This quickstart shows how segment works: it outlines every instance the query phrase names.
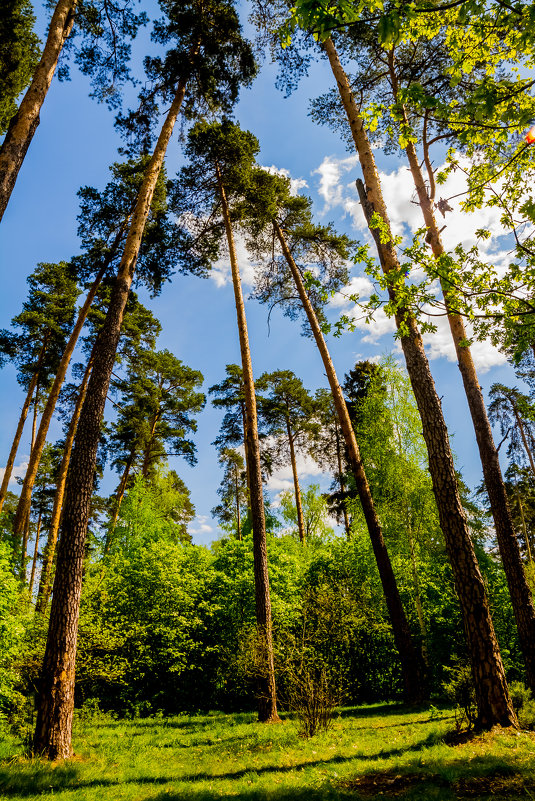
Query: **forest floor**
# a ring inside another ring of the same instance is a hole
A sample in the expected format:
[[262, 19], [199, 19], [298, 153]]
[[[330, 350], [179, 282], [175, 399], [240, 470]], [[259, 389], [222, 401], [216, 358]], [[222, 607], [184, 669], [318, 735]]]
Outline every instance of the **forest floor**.
[[307, 740], [299, 737], [297, 721], [287, 717], [281, 725], [259, 725], [251, 714], [219, 714], [126, 720], [99, 715], [76, 721], [74, 742], [75, 758], [62, 764], [24, 757], [22, 746], [6, 735], [0, 738], [0, 800], [19, 801], [53, 796], [56, 801], [95, 801], [105, 799], [132, 801], [210, 801], [214, 799], [243, 799], [247, 801], [343, 801], [350, 800], [452, 801], [456, 799], [535, 799], [535, 734], [496, 729], [482, 735], [455, 737], [455, 719], [452, 710], [410, 711], [399, 706], [383, 705], [341, 709], [330, 730]]

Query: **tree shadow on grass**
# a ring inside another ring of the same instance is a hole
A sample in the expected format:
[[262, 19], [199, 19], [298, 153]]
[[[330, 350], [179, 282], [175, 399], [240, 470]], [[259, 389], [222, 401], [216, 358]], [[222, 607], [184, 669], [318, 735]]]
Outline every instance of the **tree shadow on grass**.
[[342, 765], [355, 760], [370, 762], [381, 760], [430, 747], [441, 740], [440, 736], [431, 734], [414, 744], [367, 755], [356, 753], [349, 756], [336, 755], [325, 759], [305, 761], [289, 766], [270, 765], [217, 773], [198, 772], [190, 774], [158, 777], [141, 777], [123, 780], [116, 780], [107, 778], [84, 780], [80, 766], [73, 762], [55, 766], [39, 760], [0, 765], [0, 790], [6, 798], [25, 797], [64, 790], [97, 787], [107, 788], [124, 784], [155, 785], [170, 784], [177, 782], [192, 784], [203, 781], [215, 782], [232, 780], [237, 781], [244, 779], [249, 773], [258, 776], [266, 774], [286, 774], [318, 767]]

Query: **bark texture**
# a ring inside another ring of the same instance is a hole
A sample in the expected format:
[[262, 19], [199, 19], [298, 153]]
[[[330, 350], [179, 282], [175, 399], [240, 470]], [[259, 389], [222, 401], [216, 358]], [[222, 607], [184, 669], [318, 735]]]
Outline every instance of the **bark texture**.
[[[470, 537], [459, 494], [449, 439], [441, 407], [416, 321], [409, 310], [399, 306], [395, 322], [402, 333], [401, 342], [409, 376], [420, 414], [429, 460], [429, 466], [440, 522], [453, 571], [456, 591], [459, 598], [474, 680], [478, 710], [478, 724], [483, 727], [490, 727], [495, 724], [519, 726], [509, 695], [503, 665], [493, 625], [483, 580]], [[378, 214], [389, 233], [390, 225], [372, 150], [346, 75], [341, 65], [334, 44], [330, 38], [323, 42], [348, 120], [366, 184], [357, 182], [364, 212], [369, 225], [374, 214]], [[377, 228], [369, 227], [376, 243], [382, 268], [386, 275], [393, 270], [398, 274], [400, 267], [393, 244], [381, 242]], [[395, 304], [397, 298], [394, 289], [390, 287], [390, 295]]]
[[272, 634], [272, 620], [268, 568], [266, 535], [259, 440], [258, 435], [256, 398], [241, 281], [227, 199], [219, 168], [216, 164], [216, 170], [229, 251], [237, 316], [243, 375], [245, 402], [245, 446], [250, 495], [250, 504], [252, 521], [255, 589], [255, 601], [259, 655], [261, 668], [259, 695], [259, 721], [264, 722], [278, 722]]
[[414, 645], [406, 615], [401, 600], [399, 592], [364, 468], [355, 434], [334, 366], [314, 310], [309, 298], [300, 272], [289, 249], [283, 232], [278, 223], [274, 221], [274, 229], [290, 269], [302, 304], [323, 362], [333, 397], [336, 411], [346, 446], [350, 466], [355, 482], [372, 545], [386, 601], [396, 646], [400, 657], [405, 697], [408, 703], [416, 704], [425, 701], [428, 697], [427, 683], [422, 656]]
[[291, 463], [294, 486], [294, 492], [296, 505], [298, 529], [300, 542], [304, 545], [306, 540], [302, 505], [301, 492], [298, 475], [293, 435], [291, 429], [289, 421], [287, 419], [287, 433], [290, 452]]
[[93, 367], [76, 434], [67, 481], [49, 627], [39, 692], [34, 750], [50, 759], [66, 759], [72, 755], [72, 721], [74, 705], [75, 660], [85, 544], [100, 430], [124, 312], [129, 293], [138, 254], [156, 183], [162, 167], [165, 154], [185, 93], [186, 78], [179, 82], [173, 102], [164, 123], [138, 195], [106, 318], [95, 345]]
[[40, 61], [35, 71], [31, 84], [26, 92], [17, 112], [10, 123], [0, 150], [0, 221], [3, 216], [15, 184], [19, 171], [40, 119], [40, 111], [51, 83], [61, 51], [72, 29], [77, 4], [77, 0], [60, 0], [57, 4], [51, 20], [45, 45]]

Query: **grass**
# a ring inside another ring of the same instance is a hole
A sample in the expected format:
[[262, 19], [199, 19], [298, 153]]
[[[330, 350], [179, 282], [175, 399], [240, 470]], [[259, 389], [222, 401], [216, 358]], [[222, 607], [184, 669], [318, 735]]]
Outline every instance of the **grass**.
[[102, 799], [133, 801], [210, 801], [214, 799], [243, 799], [247, 801], [339, 801], [349, 799], [402, 799], [408, 801], [452, 801], [459, 798], [482, 799], [535, 799], [535, 739], [532, 734], [498, 729], [456, 745], [447, 745], [447, 737], [455, 729], [452, 711], [435, 709], [416, 712], [387, 704], [341, 710], [332, 729], [309, 740], [298, 738], [296, 721], [287, 718], [281, 725], [261, 725], [249, 714], [224, 715], [220, 713], [127, 721], [101, 716], [76, 722], [74, 740], [75, 758], [65, 763], [50, 764], [42, 760], [23, 758], [21, 745], [7, 735], [0, 739], [0, 800], [21, 801], [53, 796], [56, 801], [96, 801]]

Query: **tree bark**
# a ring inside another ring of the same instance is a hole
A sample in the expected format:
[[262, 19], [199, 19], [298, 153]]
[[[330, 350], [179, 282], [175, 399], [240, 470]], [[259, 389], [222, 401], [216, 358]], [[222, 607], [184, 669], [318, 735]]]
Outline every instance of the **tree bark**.
[[79, 391], [77, 400], [68, 430], [54, 498], [51, 520], [47, 541], [43, 554], [43, 560], [36, 604], [36, 612], [43, 615], [48, 605], [52, 587], [51, 582], [52, 570], [59, 528], [66, 482], [73, 444], [79, 419], [86, 394], [93, 363], [92, 355], [88, 362]]
[[[526, 577], [511, 514], [509, 502], [486, 408], [462, 317], [450, 309], [455, 306], [454, 294], [447, 282], [447, 277], [439, 275], [450, 328], [476, 437], [486, 487], [493, 517], [498, 544], [508, 585], [526, 668], [527, 685], [535, 694], [535, 609], [531, 592]], [[420, 166], [414, 143], [410, 141], [405, 149], [428, 233], [427, 240], [436, 259], [440, 258], [445, 252], [434, 213], [433, 206]], [[393, 94], [397, 100], [397, 84], [391, 51], [389, 56]], [[404, 123], [408, 124], [407, 114], [403, 108]]]
[[29, 513], [33, 488], [44, 448], [48, 431], [61, 389], [63, 385], [69, 364], [80, 334], [97, 291], [107, 268], [106, 263], [98, 273], [79, 312], [76, 323], [72, 331], [63, 354], [42, 415], [38, 431], [32, 449], [13, 524], [13, 532], [15, 537], [20, 536], [24, 522]]
[[[72, 755], [72, 724], [74, 701], [75, 660], [85, 544], [96, 460], [102, 420], [125, 308], [154, 191], [171, 135], [184, 98], [187, 82], [186, 76], [179, 81], [174, 99], [162, 128], [137, 198], [105, 321], [97, 339], [94, 351], [94, 363], [79, 421], [68, 474], [47, 643], [41, 677], [34, 745], [35, 752], [53, 759], [66, 759]], [[190, 55], [192, 60], [198, 52], [199, 46]]]
[[369, 534], [387, 606], [395, 643], [400, 659], [405, 698], [408, 703], [415, 704], [421, 703], [428, 699], [427, 679], [425, 675], [423, 659], [413, 642], [410, 629], [401, 599], [378, 517], [374, 505], [355, 434], [334, 366], [313, 307], [307, 294], [301, 274], [289, 249], [283, 232], [278, 223], [274, 221], [274, 229], [288, 264], [315, 340], [322, 359], [333, 397], [335, 407], [347, 450], [350, 468], [353, 475]]
[[249, 479], [250, 503], [252, 521], [255, 588], [255, 600], [258, 642], [261, 670], [259, 681], [259, 708], [258, 719], [262, 722], [278, 722], [272, 634], [272, 623], [262, 479], [257, 420], [256, 398], [245, 311], [239, 269], [227, 200], [219, 166], [215, 165], [229, 250], [235, 300], [243, 375], [245, 400], [245, 445], [247, 470]]
[[[409, 376], [420, 414], [429, 460], [429, 466], [440, 522], [453, 571], [456, 590], [459, 599], [470, 656], [478, 709], [478, 724], [485, 729], [495, 724], [519, 726], [509, 695], [503, 665], [493, 625], [483, 580], [470, 537], [466, 520], [460, 499], [446, 425], [417, 324], [410, 310], [399, 305], [396, 315], [396, 323], [401, 333], [400, 338]], [[400, 266], [392, 242], [381, 242], [378, 229], [370, 226], [372, 215], [378, 214], [389, 234], [391, 229], [372, 150], [346, 75], [341, 65], [331, 38], [322, 43], [329, 60], [348, 119], [366, 184], [366, 189], [361, 181], [357, 181], [363, 209], [376, 244], [383, 272], [400, 274]], [[390, 285], [389, 294], [395, 305], [397, 297], [394, 287]]]
[[31, 84], [26, 92], [17, 112], [11, 120], [0, 151], [0, 221], [3, 216], [27, 151], [40, 120], [40, 111], [48, 91], [63, 47], [72, 30], [77, 0], [60, 0], [57, 4], [51, 20], [45, 45], [40, 61], [35, 71]]
[[301, 493], [298, 476], [297, 469], [294, 442], [289, 422], [287, 419], [287, 431], [290, 453], [294, 486], [294, 490], [296, 505], [298, 529], [300, 542], [304, 545], [306, 540], [302, 506]]

